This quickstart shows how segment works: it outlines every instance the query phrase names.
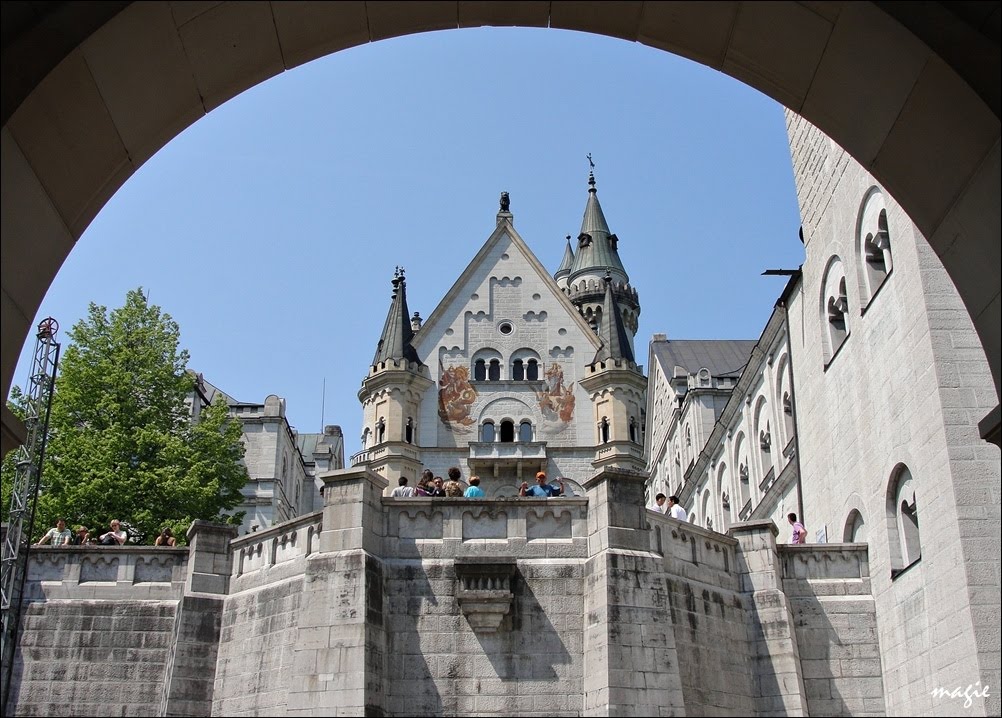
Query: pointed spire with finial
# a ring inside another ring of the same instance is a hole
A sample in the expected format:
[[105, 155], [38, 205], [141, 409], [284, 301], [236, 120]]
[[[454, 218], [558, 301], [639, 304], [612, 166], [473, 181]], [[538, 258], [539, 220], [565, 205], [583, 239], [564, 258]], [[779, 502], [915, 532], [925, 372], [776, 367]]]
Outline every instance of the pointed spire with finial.
[[566, 245], [562, 260], [557, 270], [554, 275], [554, 278], [563, 289], [566, 284], [566, 280], [562, 284], [560, 280], [565, 280], [570, 275], [574, 260], [574, 254], [571, 245], [571, 236], [566, 234]]
[[569, 278], [570, 282], [583, 275], [601, 276], [602, 270], [610, 270], [618, 281], [628, 282], [629, 278], [618, 255], [618, 238], [611, 233], [598, 199], [594, 171], [595, 165], [589, 153], [588, 158], [590, 168], [588, 182], [589, 186], [587, 202], [578, 239], [579, 243]]
[[416, 351], [411, 344], [414, 334], [406, 299], [406, 289], [405, 270], [397, 265], [391, 283], [393, 287], [391, 303], [380, 339], [372, 362], [373, 366], [389, 360], [405, 359], [409, 362], [421, 363]]
[[599, 330], [599, 335], [602, 341], [602, 345], [595, 357], [595, 362], [613, 360], [624, 359], [630, 362], [636, 362], [629, 338], [629, 334], [625, 326], [620, 308], [612, 290], [612, 278], [611, 273], [607, 271], [605, 278], [605, 294], [602, 319]]

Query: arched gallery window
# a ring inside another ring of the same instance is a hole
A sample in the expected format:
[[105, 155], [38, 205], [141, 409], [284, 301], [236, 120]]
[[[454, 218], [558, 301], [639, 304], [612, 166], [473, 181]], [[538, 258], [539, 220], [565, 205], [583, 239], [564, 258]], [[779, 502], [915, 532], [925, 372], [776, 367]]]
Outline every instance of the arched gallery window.
[[527, 420], [523, 420], [519, 426], [519, 442], [526, 443], [533, 441], [533, 431], [532, 424]]
[[510, 443], [514, 442], [515, 431], [514, 430], [514, 423], [509, 420], [505, 420], [500, 423], [500, 442], [505, 443]]
[[861, 309], [865, 309], [892, 269], [891, 237], [888, 227], [887, 214], [883, 193], [875, 186], [868, 193], [861, 210], [856, 242], [860, 281]]
[[913, 478], [908, 468], [900, 464], [892, 474], [887, 493], [887, 511], [892, 579], [918, 561], [921, 557], [921, 546], [917, 500]]
[[843, 542], [850, 543], [863, 542], [867, 542], [865, 522], [859, 510], [853, 509], [847, 517], [843, 533]]
[[488, 420], [483, 423], [481, 430], [481, 441], [486, 442], [494, 442], [496, 438], [495, 426], [493, 421]]

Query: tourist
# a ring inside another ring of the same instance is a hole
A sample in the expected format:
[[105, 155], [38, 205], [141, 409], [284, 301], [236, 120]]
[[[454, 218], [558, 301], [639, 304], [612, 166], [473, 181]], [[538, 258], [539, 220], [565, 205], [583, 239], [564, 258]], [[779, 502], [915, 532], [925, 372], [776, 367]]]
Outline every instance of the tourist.
[[71, 545], [72, 539], [72, 532], [66, 528], [66, 524], [64, 518], [58, 518], [55, 528], [50, 528], [46, 534], [35, 544], [38, 545], [49, 543], [54, 547]]
[[797, 518], [797, 514], [792, 512], [788, 514], [788, 521], [794, 529], [792, 529], [791, 544], [806, 544], [806, 528]]
[[442, 477], [436, 476], [431, 482], [428, 494], [431, 497], [446, 497], [447, 495]]
[[164, 527], [163, 529], [155, 541], [155, 546], [175, 547], [177, 543], [172, 531], [169, 527]]
[[463, 494], [465, 498], [481, 498], [485, 497], [485, 492], [479, 487], [480, 481], [479, 476], [472, 476], [469, 481], [469, 486]]
[[398, 479], [398, 486], [391, 492], [391, 497], [402, 498], [400, 497], [407, 498], [416, 496], [416, 488], [408, 486], [408, 478], [403, 476]]
[[114, 546], [124, 545], [128, 540], [128, 535], [125, 531], [121, 530], [121, 522], [117, 519], [113, 519], [110, 523], [111, 530], [101, 535], [98, 540], [99, 545]]
[[527, 482], [522, 482], [519, 495], [523, 497], [531, 497], [544, 498], [560, 496], [564, 493], [563, 477], [557, 479], [558, 486], [549, 485], [546, 480], [547, 478], [545, 472], [540, 471], [535, 475], [536, 484], [530, 488]]
[[686, 510], [680, 505], [679, 498], [675, 495], [667, 497], [668, 513], [669, 516], [680, 521], [687, 521], [688, 518]]
[[667, 513], [667, 508], [663, 505], [665, 505], [667, 499], [666, 495], [662, 493], [658, 493], [655, 498], [655, 502], [657, 506], [657, 510], [661, 513]]
[[86, 526], [77, 526], [74, 531], [74, 535], [71, 541], [71, 545], [75, 545], [80, 546], [92, 544], [94, 541], [91, 537]]
[[449, 479], [444, 486], [447, 497], [462, 497], [464, 493], [463, 487], [460, 481], [461, 473], [459, 467], [451, 467], [447, 470]]

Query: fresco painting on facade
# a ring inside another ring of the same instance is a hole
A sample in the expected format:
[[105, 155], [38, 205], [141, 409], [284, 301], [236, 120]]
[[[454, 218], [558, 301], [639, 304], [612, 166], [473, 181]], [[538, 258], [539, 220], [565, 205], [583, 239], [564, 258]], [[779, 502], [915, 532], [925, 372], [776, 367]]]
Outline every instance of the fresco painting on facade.
[[551, 362], [545, 373], [545, 389], [536, 393], [539, 406], [545, 420], [550, 422], [566, 424], [572, 420], [574, 411], [575, 401], [573, 390], [574, 383], [564, 386], [564, 370], [559, 362]]
[[454, 430], [463, 433], [469, 433], [476, 421], [470, 414], [472, 404], [477, 400], [477, 392], [470, 381], [469, 367], [458, 365], [442, 369], [439, 384], [439, 416], [442, 422]]

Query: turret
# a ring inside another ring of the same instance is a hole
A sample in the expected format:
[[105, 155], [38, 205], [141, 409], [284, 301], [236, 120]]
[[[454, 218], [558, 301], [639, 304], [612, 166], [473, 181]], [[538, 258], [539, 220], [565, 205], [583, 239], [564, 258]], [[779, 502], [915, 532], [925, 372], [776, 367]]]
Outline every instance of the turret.
[[368, 375], [363, 381], [358, 397], [363, 406], [362, 451], [352, 457], [352, 465], [367, 464], [369, 469], [387, 478], [394, 487], [400, 475], [415, 480], [421, 468], [420, 454], [416, 449], [418, 443], [418, 421], [421, 395], [433, 384], [428, 367], [421, 361], [411, 342], [414, 336], [413, 322], [407, 307], [404, 270], [398, 266], [394, 274], [391, 304]]

